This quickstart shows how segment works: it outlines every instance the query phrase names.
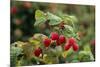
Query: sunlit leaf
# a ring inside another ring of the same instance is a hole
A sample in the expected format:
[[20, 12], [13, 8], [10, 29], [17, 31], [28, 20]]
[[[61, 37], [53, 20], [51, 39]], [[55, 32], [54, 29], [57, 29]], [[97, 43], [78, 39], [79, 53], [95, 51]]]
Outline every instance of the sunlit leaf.
[[91, 51], [91, 49], [89, 45], [90, 44], [85, 44], [87, 45], [84, 45], [83, 49], [84, 47], [84, 51]]
[[35, 15], [36, 22], [35, 22], [34, 26], [37, 26], [42, 23], [45, 23], [46, 19], [47, 20], [45, 15], [46, 14], [39, 10], [36, 10]]
[[68, 15], [64, 14], [66, 15], [62, 15], [61, 18], [63, 19], [64, 23], [69, 24], [70, 22], [71, 25], [76, 22], [78, 22], [77, 18], [75, 17], [77, 16], [72, 16]]
[[29, 41], [31, 43], [34, 45], [39, 45], [40, 43], [38, 40], [30, 38]]
[[57, 16], [52, 14], [52, 13], [47, 12], [48, 21], [49, 20], [50, 20], [49, 24], [52, 25], [57, 25], [61, 23], [62, 19], [61, 18]]
[[74, 22], [78, 22], [78, 18], [77, 20], [76, 16], [69, 16], [72, 20]]
[[38, 20], [41, 18], [45, 18], [45, 13], [39, 10], [36, 10], [35, 15], [35, 19]]
[[37, 40], [42, 40], [49, 37], [46, 36], [46, 35], [38, 33], [37, 33], [35, 34], [34, 34], [33, 38]]
[[19, 41], [18, 41], [16, 42], [15, 42], [10, 45], [15, 46], [16, 46], [20, 48], [26, 43]]

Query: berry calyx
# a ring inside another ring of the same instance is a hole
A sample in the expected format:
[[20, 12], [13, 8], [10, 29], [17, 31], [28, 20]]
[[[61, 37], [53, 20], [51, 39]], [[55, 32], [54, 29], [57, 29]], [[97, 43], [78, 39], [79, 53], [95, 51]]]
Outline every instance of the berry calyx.
[[59, 38], [59, 37], [58, 33], [54, 32], [52, 32], [51, 35], [51, 39], [54, 40], [58, 40]]
[[37, 48], [36, 50], [35, 48], [34, 55], [38, 57], [39, 57], [42, 52], [42, 49], [41, 48]]
[[51, 44], [51, 39], [47, 38], [43, 40], [43, 42], [46, 48], [47, 47]]

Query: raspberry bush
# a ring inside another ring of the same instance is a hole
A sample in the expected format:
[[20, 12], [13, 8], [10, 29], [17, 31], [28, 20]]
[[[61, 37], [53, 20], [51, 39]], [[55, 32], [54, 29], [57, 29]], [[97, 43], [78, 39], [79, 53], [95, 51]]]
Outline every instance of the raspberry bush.
[[[93, 52], [95, 48], [94, 49], [95, 44], [95, 40], [94, 39], [90, 41], [90, 44], [92, 45], [83, 45], [83, 44], [87, 38], [86, 39], [82, 39], [83, 35], [85, 35], [84, 33], [80, 32], [77, 30], [77, 26], [74, 24], [78, 24], [77, 23], [79, 19], [74, 15], [71, 15], [63, 13], [59, 14], [61, 13], [56, 14], [49, 11], [35, 10], [35, 16], [34, 14], [35, 19], [32, 18], [32, 23], [34, 20], [34, 24], [29, 24], [31, 25], [35, 28], [34, 29], [31, 27], [33, 29], [28, 29], [28, 32], [25, 33], [31, 33], [32, 35], [28, 37], [24, 38], [24, 40], [20, 40], [20, 36], [21, 37], [23, 33], [21, 33], [19, 29], [17, 29], [17, 33], [15, 32], [17, 36], [18, 40], [11, 43], [10, 48], [10, 52], [11, 66], [19, 66], [34, 65], [51, 64], [71, 63], [90, 61], [94, 61], [95, 57], [94, 56], [94, 52]], [[11, 17], [15, 17], [18, 12], [22, 12], [15, 6], [14, 6], [12, 7], [11, 8]], [[24, 4], [24, 8], [28, 10], [29, 10], [30, 14], [27, 16], [30, 17], [31, 15], [31, 8], [33, 7], [31, 3], [25, 2]], [[24, 20], [20, 20], [18, 17], [17, 20], [15, 18], [14, 21], [17, 26], [23, 24]], [[35, 32], [31, 32], [30, 30], [36, 30]], [[28, 13], [27, 11], [24, 13]], [[85, 23], [84, 25], [86, 26]], [[24, 16], [23, 18], [25, 18]], [[28, 28], [27, 26], [26, 28]]]

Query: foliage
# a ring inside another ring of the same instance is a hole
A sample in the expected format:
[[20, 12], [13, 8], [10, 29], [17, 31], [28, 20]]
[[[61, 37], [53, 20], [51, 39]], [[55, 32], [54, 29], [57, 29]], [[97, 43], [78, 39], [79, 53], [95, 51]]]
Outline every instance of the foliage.
[[[72, 45], [72, 44], [75, 45], [77, 44], [74, 44], [80, 42], [78, 39], [78, 35], [77, 34], [74, 30], [74, 23], [72, 22], [76, 22], [76, 18], [73, 17], [75, 16], [66, 16], [63, 18], [62, 18], [59, 16], [53, 14], [49, 12], [45, 13], [39, 10], [36, 10], [35, 15], [35, 17], [36, 21], [34, 25], [36, 26], [34, 27], [38, 27], [44, 24], [49, 24], [47, 25], [51, 27], [49, 28], [48, 28], [50, 32], [50, 33], [48, 31], [49, 36], [44, 34], [39, 33], [35, 33], [32, 37], [29, 38], [27, 42], [19, 42], [21, 41], [16, 42], [11, 45], [11, 59], [12, 67], [13, 65], [17, 66], [24, 65], [43, 64], [52, 64], [59, 63], [74, 62], [89, 61], [93, 61], [94, 59], [94, 58], [91, 52], [90, 46], [84, 46], [84, 50], [82, 50], [80, 49], [80, 45], [78, 45], [76, 46], [79, 46], [79, 51], [78, 48], [74, 47], [73, 48], [73, 49], [69, 47], [65, 47], [66, 44]], [[52, 39], [53, 36], [53, 38], [55, 37], [59, 37], [60, 35], [64, 35], [64, 37], [61, 37], [64, 39], [65, 36], [65, 41], [64, 43], [60, 43], [60, 41], [58, 41], [59, 38], [55, 40]], [[70, 22], [68, 21], [72, 21], [70, 26], [64, 22]], [[48, 38], [50, 38], [53, 40], [48, 40]], [[39, 51], [40, 47], [42, 52]], [[75, 38], [71, 40], [68, 40], [72, 38]], [[43, 41], [46, 39], [46, 40], [44, 43]], [[66, 50], [64, 49], [69, 48]], [[64, 20], [65, 18], [66, 20], [66, 21]], [[46, 29], [47, 28], [43, 29], [46, 30]], [[50, 34], [51, 32], [53, 34]], [[73, 50], [74, 48], [75, 50], [75, 51]], [[70, 42], [71, 44], [69, 44]], [[35, 54], [34, 52], [35, 50]], [[49, 22], [46, 22], [47, 21]], [[55, 33], [56, 32], [58, 33]], [[47, 45], [49, 46], [46, 46]]]
[[17, 2], [19, 1], [12, 1], [11, 8], [11, 40], [10, 51], [11, 67], [20, 66], [34, 65], [49, 64], [53, 64], [70, 63], [83, 62], [87, 62], [94, 61], [95, 59], [95, 20], [94, 18], [95, 14], [94, 10], [94, 6], [80, 5], [72, 5], [64, 4], [40, 3], [22, 2], [24, 1]]

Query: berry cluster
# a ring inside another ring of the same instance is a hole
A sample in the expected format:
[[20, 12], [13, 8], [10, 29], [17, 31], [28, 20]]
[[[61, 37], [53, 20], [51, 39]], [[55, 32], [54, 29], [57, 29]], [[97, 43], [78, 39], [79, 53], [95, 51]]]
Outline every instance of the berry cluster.
[[50, 35], [50, 38], [47, 38], [43, 40], [43, 42], [46, 48], [47, 47], [53, 42], [56, 42], [57, 47], [58, 46], [66, 42], [66, 39], [64, 35], [60, 35], [59, 37], [58, 33], [54, 32], [53, 31]]
[[78, 51], [79, 47], [77, 43], [76, 44], [76, 40], [72, 37], [73, 38], [69, 38], [67, 43], [65, 44], [64, 49], [67, 50], [68, 50], [72, 47], [74, 51]]
[[[58, 33], [54, 32], [53, 31], [50, 35], [50, 38], [45, 38], [43, 41], [43, 43], [46, 48], [50, 46], [51, 44], [51, 43], [55, 42], [56, 44], [56, 46], [60, 46], [62, 44], [66, 44], [64, 46], [64, 50], [69, 50], [72, 46], [74, 51], [78, 51], [79, 47], [75, 39], [75, 38], [72, 37], [68, 39], [68, 42], [65, 36], [63, 35], [59, 35]], [[35, 56], [40, 57], [38, 56], [42, 53], [42, 49], [40, 48], [36, 49], [34, 52]]]

